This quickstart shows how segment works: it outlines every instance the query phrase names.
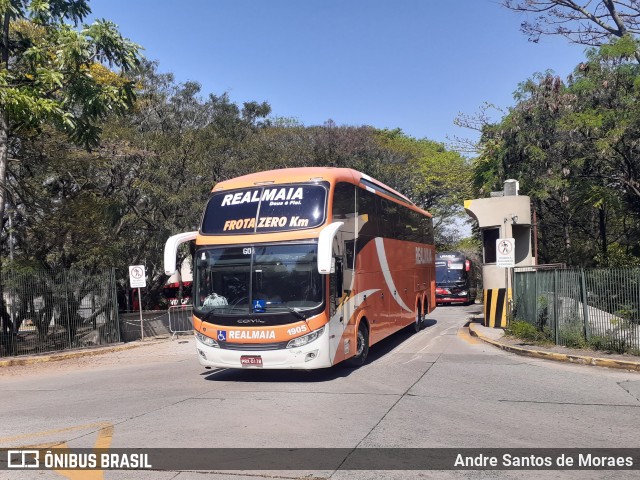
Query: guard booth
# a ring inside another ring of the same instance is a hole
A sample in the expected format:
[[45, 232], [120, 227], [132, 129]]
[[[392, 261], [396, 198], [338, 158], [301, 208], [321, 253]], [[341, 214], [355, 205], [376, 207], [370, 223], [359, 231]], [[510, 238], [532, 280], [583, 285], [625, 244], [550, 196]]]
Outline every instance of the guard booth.
[[[518, 181], [510, 179], [504, 182], [503, 192], [492, 192], [490, 198], [467, 200], [463, 204], [467, 213], [477, 221], [482, 234], [483, 248], [483, 261], [482, 270], [484, 306], [484, 326], [503, 328], [507, 326], [507, 316], [511, 299], [511, 266], [533, 266], [533, 258], [531, 252], [531, 210], [529, 197], [518, 195]], [[507, 262], [505, 254], [511, 254], [511, 263]], [[502, 240], [500, 250], [497, 243]]]

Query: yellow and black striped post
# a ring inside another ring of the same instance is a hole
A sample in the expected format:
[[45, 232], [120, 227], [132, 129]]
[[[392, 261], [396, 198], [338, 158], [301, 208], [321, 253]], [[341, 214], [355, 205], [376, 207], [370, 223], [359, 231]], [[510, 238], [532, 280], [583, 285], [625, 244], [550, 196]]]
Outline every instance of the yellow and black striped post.
[[494, 328], [506, 328], [507, 324], [507, 304], [511, 297], [511, 289], [499, 288], [492, 289], [484, 289], [484, 326]]

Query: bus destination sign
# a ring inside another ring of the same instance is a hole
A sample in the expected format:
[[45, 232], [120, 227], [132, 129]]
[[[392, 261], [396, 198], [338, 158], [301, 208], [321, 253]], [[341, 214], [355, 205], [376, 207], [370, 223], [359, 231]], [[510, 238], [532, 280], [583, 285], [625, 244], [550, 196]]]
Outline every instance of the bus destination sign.
[[277, 185], [243, 189], [213, 194], [206, 208], [202, 225], [202, 234], [241, 234], [264, 233], [314, 228], [322, 224], [326, 217], [326, 206], [327, 188], [322, 185]]

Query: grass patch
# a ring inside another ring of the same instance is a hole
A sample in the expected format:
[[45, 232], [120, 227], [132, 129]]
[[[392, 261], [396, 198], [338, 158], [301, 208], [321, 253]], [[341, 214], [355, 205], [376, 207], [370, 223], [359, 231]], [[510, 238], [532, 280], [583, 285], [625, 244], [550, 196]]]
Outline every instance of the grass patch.
[[609, 353], [613, 353], [639, 355], [640, 351], [627, 343], [626, 340], [616, 340], [603, 336], [592, 336], [588, 342], [589, 347], [595, 350], [603, 351]]
[[553, 343], [549, 332], [545, 330], [543, 331], [538, 330], [535, 326], [523, 321], [514, 321], [509, 324], [505, 331], [507, 335], [534, 343], [541, 344], [548, 344]]
[[560, 332], [561, 344], [567, 347], [580, 349], [589, 348], [590, 346], [582, 332], [573, 330], [565, 330]]

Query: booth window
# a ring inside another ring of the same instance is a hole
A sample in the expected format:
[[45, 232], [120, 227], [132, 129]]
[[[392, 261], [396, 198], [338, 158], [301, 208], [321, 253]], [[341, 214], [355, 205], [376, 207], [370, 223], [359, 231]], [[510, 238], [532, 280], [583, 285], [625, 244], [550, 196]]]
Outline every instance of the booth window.
[[496, 257], [496, 243], [500, 236], [500, 227], [490, 228], [482, 230], [483, 236], [483, 244], [484, 264], [495, 264], [497, 260]]

